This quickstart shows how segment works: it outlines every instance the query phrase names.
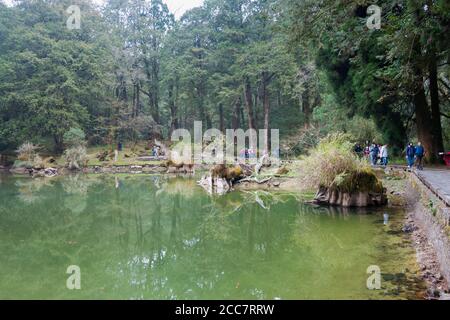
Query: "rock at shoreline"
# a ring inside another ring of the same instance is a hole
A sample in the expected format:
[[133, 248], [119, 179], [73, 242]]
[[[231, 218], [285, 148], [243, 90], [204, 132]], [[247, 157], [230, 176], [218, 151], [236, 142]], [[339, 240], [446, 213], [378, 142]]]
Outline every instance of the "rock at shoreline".
[[58, 169], [52, 168], [48, 168], [44, 169], [38, 169], [40, 170], [33, 169], [29, 172], [31, 173], [32, 177], [53, 177], [58, 175]]
[[321, 204], [346, 207], [358, 207], [381, 206], [386, 205], [388, 201], [386, 189], [373, 171], [369, 169], [362, 169], [347, 173], [345, 172], [335, 176], [333, 182], [326, 185], [321, 185], [315, 197], [314, 203]]
[[9, 170], [11, 173], [15, 174], [26, 175], [30, 175], [32, 169], [21, 167], [17, 168], [13, 168]]
[[386, 205], [388, 202], [385, 192], [378, 193], [366, 191], [352, 192], [354, 193], [345, 192], [330, 188], [320, 187], [315, 197], [314, 202], [318, 204], [322, 204], [338, 206], [347, 207], [360, 207], [379, 206]]

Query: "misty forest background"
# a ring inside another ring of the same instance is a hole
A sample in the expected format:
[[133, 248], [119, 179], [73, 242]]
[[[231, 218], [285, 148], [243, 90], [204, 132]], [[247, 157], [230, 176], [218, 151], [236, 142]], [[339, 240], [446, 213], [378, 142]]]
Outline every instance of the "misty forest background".
[[[438, 162], [440, 152], [450, 149], [450, 53], [449, 48], [450, 4], [448, 0], [405, 1], [287, 0], [205, 0], [204, 5], [188, 11], [177, 21], [161, 0], [109, 0], [100, 8], [88, 1], [50, 0], [19, 0], [11, 8], [0, 3], [0, 153], [14, 152], [23, 142], [30, 141], [40, 145], [49, 152], [60, 153], [64, 150], [64, 134], [74, 127], [83, 130], [90, 146], [115, 144], [119, 141], [130, 143], [157, 138], [168, 139], [175, 128], [192, 129], [194, 121], [203, 121], [205, 128], [231, 129], [236, 128], [280, 128], [282, 154], [288, 156], [302, 154], [330, 132], [348, 132], [358, 143], [368, 140], [389, 143], [398, 156], [410, 140], [420, 140], [428, 151], [429, 161]], [[368, 6], [375, 3], [382, 8], [382, 28], [370, 31], [366, 25]], [[69, 30], [66, 26], [68, 7], [74, 3], [81, 7], [81, 30]]]

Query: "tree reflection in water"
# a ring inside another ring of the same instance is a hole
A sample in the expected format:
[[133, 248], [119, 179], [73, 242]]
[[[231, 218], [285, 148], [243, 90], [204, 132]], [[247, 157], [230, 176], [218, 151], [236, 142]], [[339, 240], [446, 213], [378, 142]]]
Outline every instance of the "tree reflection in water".
[[[365, 284], [365, 269], [379, 253], [372, 242], [376, 228], [370, 215], [356, 216], [350, 212], [340, 212], [330, 208], [318, 208], [304, 204], [297, 194], [258, 192], [234, 192], [221, 197], [210, 196], [197, 186], [194, 179], [153, 176], [88, 176], [60, 177], [48, 180], [3, 179], [0, 195], [0, 254], [6, 258], [0, 271], [0, 292], [10, 292], [8, 297], [23, 298], [74, 298], [116, 298], [139, 299], [275, 298], [321, 297], [328, 294], [339, 297], [346, 297], [351, 294], [367, 295], [357, 283], [352, 283], [337, 274], [343, 270], [355, 274], [355, 270], [363, 270], [358, 280]], [[82, 290], [76, 293], [65, 290], [65, 269], [71, 264], [80, 265], [82, 272]], [[330, 282], [348, 288], [340, 292], [329, 293]], [[36, 200], [30, 205], [23, 202], [24, 195], [30, 193]]]

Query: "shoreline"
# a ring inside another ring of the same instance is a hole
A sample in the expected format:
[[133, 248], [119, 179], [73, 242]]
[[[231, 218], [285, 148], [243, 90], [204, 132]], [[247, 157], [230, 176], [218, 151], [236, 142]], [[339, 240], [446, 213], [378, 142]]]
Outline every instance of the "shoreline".
[[[414, 173], [409, 172], [392, 170], [392, 177], [400, 177], [389, 180], [389, 178], [383, 179], [388, 188], [390, 206], [396, 206], [405, 209], [405, 215], [403, 219], [404, 226], [402, 232], [408, 236], [412, 247], [416, 253], [416, 262], [419, 267], [421, 279], [426, 283], [427, 290], [425, 299], [436, 300], [450, 300], [450, 229], [446, 226], [448, 217], [444, 217], [446, 210], [445, 204], [435, 197], [427, 187], [420, 182]], [[434, 203], [435, 207], [431, 208], [428, 203]]]
[[405, 225], [404, 229], [411, 234], [413, 245], [416, 251], [417, 261], [420, 267], [422, 277], [427, 284], [428, 290], [428, 297], [431, 299], [450, 300], [450, 233], [448, 215], [449, 209], [439, 200], [423, 185], [421, 185], [415, 175], [409, 175], [407, 183], [406, 197], [407, 201], [407, 214], [405, 218]]

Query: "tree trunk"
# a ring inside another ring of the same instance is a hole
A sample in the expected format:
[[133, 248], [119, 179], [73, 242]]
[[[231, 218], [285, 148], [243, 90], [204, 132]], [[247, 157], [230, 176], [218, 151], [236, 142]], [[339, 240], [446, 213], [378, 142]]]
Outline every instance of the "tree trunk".
[[245, 126], [245, 119], [244, 108], [241, 107], [240, 110], [240, 121], [239, 128], [242, 128], [242, 130]]
[[56, 154], [60, 154], [62, 153], [64, 149], [63, 145], [63, 141], [62, 137], [58, 135], [54, 135], [54, 144], [55, 142], [54, 150]]
[[246, 106], [247, 113], [248, 119], [248, 125], [249, 129], [254, 129], [256, 128], [254, 120], [253, 101], [250, 79], [246, 76], [244, 86], [244, 91]]
[[[435, 152], [444, 152], [444, 146], [443, 142], [442, 129], [440, 107], [438, 83], [438, 79], [436, 58], [434, 50], [431, 55], [429, 64], [429, 68], [430, 86], [429, 84], [431, 103], [431, 108], [432, 124], [434, 148]], [[439, 155], [435, 154], [436, 158], [440, 159]]]
[[315, 108], [319, 107], [321, 105], [322, 101], [322, 99], [319, 91], [317, 91], [316, 94], [312, 108], [312, 113], [315, 109]]
[[240, 126], [241, 102], [242, 104], [241, 97], [239, 97], [236, 101], [234, 107], [234, 109], [232, 117], [232, 126], [234, 130], [238, 129]]
[[262, 75], [262, 93], [263, 97], [264, 119], [264, 127], [265, 131], [264, 138], [264, 155], [269, 154], [270, 146], [270, 94], [268, 86], [270, 79], [271, 78], [267, 72], [263, 72]]
[[160, 122], [159, 105], [158, 88], [157, 90], [155, 86], [154, 90], [155, 90], [153, 94], [153, 100], [154, 98], [153, 105], [153, 117], [156, 123], [159, 124]]
[[282, 99], [281, 91], [279, 90], [277, 90], [277, 108], [281, 108], [283, 102]]
[[212, 128], [212, 122], [211, 118], [204, 105], [204, 97], [203, 93], [199, 93], [199, 98], [198, 96], [199, 101], [198, 105], [199, 113], [200, 120], [206, 122], [206, 128], [208, 129]]
[[133, 93], [132, 104], [131, 117], [134, 118], [136, 113], [136, 85], [133, 85]]
[[224, 115], [223, 106], [222, 104], [221, 104], [219, 104], [219, 130], [223, 133], [225, 133]]
[[152, 84], [151, 87], [151, 100], [152, 116], [155, 122], [158, 124], [160, 123], [159, 104], [158, 98], [159, 100], [158, 94], [158, 90], [156, 85]]
[[426, 151], [426, 159], [433, 164], [436, 160], [432, 132], [431, 124], [432, 124], [430, 111], [426, 99], [425, 90], [424, 92], [423, 84], [421, 84], [414, 96], [414, 100], [416, 120], [417, 131], [418, 139], [423, 145]]
[[174, 93], [174, 84], [171, 82], [168, 87], [169, 103], [169, 105], [171, 113], [171, 121], [170, 136], [177, 128], [178, 130], [178, 124], [177, 105]]
[[152, 38], [152, 44], [153, 54], [155, 55], [152, 59], [152, 71], [153, 103], [153, 112], [154, 116], [153, 116], [156, 123], [158, 124], [160, 123], [159, 104], [159, 70], [160, 68], [159, 61], [156, 54], [159, 51], [157, 38], [154, 35]]
[[[426, 152], [426, 158], [428, 162], [435, 163], [437, 158], [435, 147], [433, 140], [433, 133], [431, 112], [427, 102], [424, 86], [423, 75], [424, 77], [425, 72], [417, 61], [414, 66], [414, 72], [417, 84], [415, 87], [413, 101], [414, 101], [416, 121], [418, 139], [421, 141]], [[418, 57], [422, 56], [422, 48], [419, 41], [415, 41], [413, 48], [415, 55]], [[414, 13], [415, 20], [420, 24], [422, 17], [420, 16], [421, 12], [417, 10]]]
[[303, 92], [302, 97], [302, 110], [304, 114], [305, 120], [305, 128], [309, 128], [310, 127], [311, 119], [311, 113], [310, 97], [309, 90], [308, 88]]
[[259, 92], [258, 94], [259, 89], [257, 89], [254, 96], [254, 122], [257, 129], [259, 127], [258, 110], [258, 103]]
[[136, 91], [137, 91], [136, 94], [136, 115], [137, 117], [140, 113], [140, 84], [138, 81]]
[[153, 89], [152, 85], [150, 84], [148, 87], [148, 93], [147, 95], [149, 99], [151, 116], [155, 122], [158, 122], [159, 119], [157, 118], [159, 117], [157, 112], [155, 112], [154, 100]]

